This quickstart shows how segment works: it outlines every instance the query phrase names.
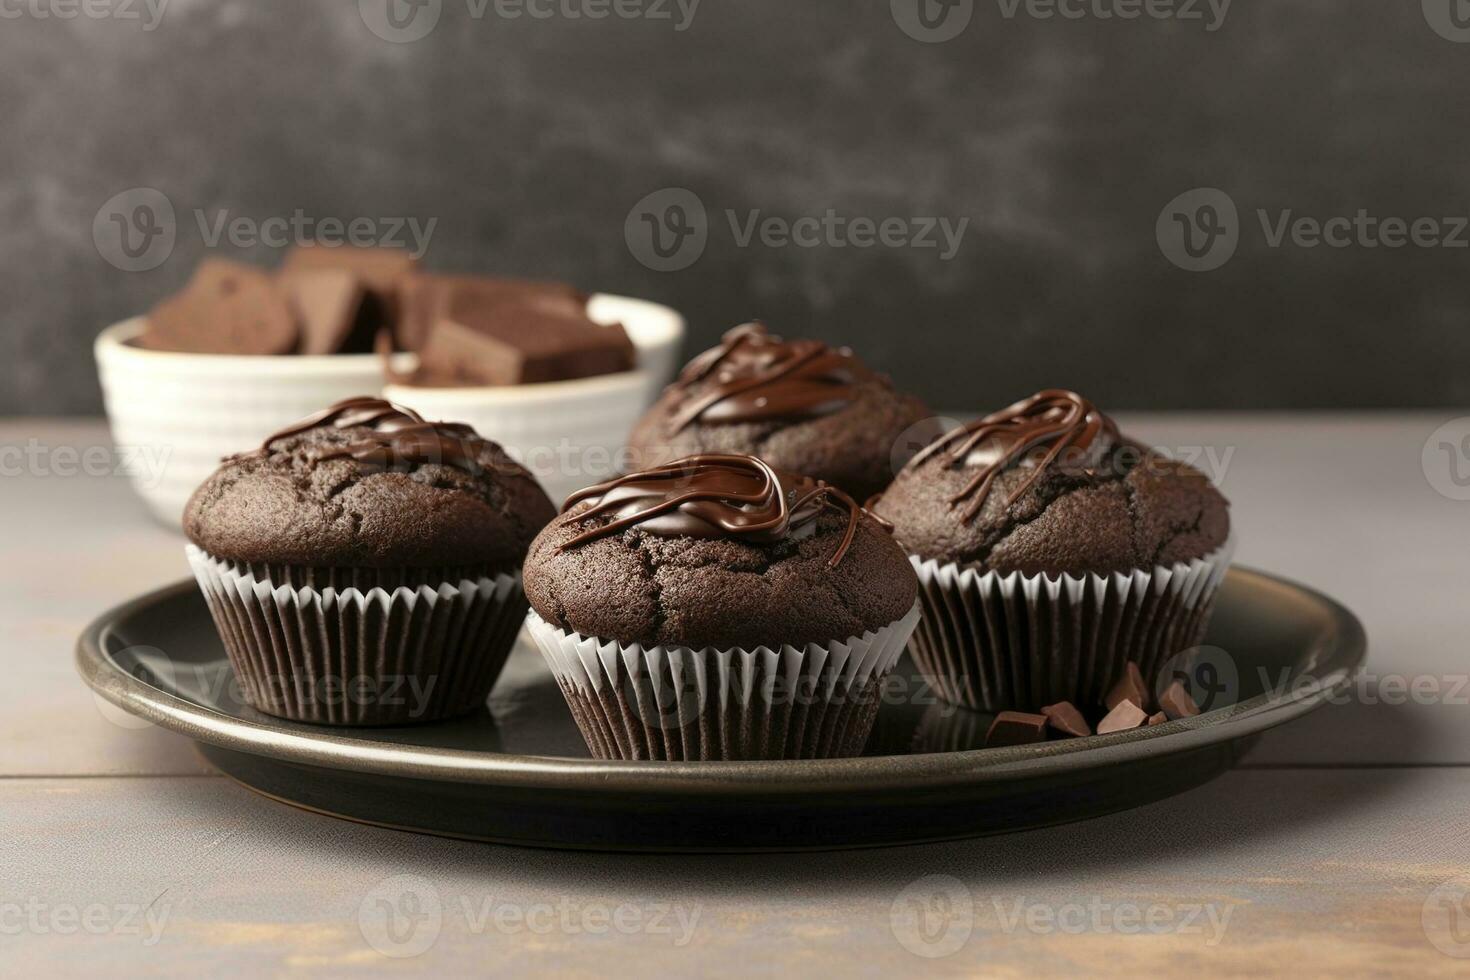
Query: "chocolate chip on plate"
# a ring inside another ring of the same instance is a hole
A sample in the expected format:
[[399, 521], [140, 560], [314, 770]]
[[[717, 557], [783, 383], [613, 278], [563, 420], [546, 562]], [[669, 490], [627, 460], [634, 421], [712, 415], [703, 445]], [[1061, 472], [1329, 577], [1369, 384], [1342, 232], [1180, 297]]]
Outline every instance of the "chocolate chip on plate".
[[1148, 714], [1131, 700], [1123, 700], [1117, 704], [1097, 726], [1097, 734], [1102, 735], [1141, 727], [1147, 722]]
[[1065, 735], [1076, 737], [1084, 737], [1092, 734], [1092, 730], [1081, 713], [1072, 703], [1065, 701], [1043, 707], [1040, 712], [1046, 717], [1049, 727]]
[[1044, 741], [1046, 737], [1047, 716], [1013, 711], [1001, 711], [994, 719], [987, 733], [986, 747], [1007, 746], [1029, 744]]
[[1130, 661], [1126, 664], [1124, 674], [1117, 680], [1106, 696], [1104, 702], [1106, 707], [1111, 710], [1124, 700], [1132, 701], [1139, 708], [1146, 708], [1150, 700], [1149, 692], [1137, 663]]
[[1197, 715], [1201, 712], [1181, 680], [1176, 679], [1161, 693], [1158, 700], [1159, 706], [1170, 720]]

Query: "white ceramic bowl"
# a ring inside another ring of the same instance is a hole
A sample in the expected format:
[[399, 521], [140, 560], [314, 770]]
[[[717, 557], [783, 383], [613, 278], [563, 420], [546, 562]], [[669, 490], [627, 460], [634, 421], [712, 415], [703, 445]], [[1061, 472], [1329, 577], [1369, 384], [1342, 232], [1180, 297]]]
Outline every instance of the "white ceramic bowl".
[[115, 444], [163, 465], [133, 472], [133, 485], [159, 519], [177, 527], [189, 495], [218, 465], [223, 456], [253, 448], [272, 432], [336, 401], [353, 396], [380, 394], [384, 382], [381, 360], [377, 355], [283, 356], [205, 355], [146, 350], [126, 343], [141, 333], [146, 321], [138, 316], [105, 329], [93, 345], [105, 404]]
[[570, 493], [620, 472], [628, 462], [622, 456], [631, 428], [675, 372], [685, 323], [675, 310], [651, 302], [601, 294], [589, 301], [588, 316], [601, 323], [622, 322], [638, 353], [635, 371], [575, 380], [513, 386], [433, 387], [390, 385], [384, 390], [386, 398], [414, 409], [427, 418], [468, 423], [480, 433], [502, 444], [510, 454], [534, 473], [557, 505]]
[[[115, 444], [157, 464], [135, 469], [133, 484], [157, 517], [177, 527], [189, 495], [218, 465], [221, 457], [255, 447], [269, 434], [336, 401], [353, 396], [380, 394], [384, 389], [381, 360], [375, 355], [291, 356], [200, 355], [146, 350], [126, 343], [144, 328], [144, 318], [136, 317], [106, 328], [93, 345], [109, 420]], [[683, 317], [668, 307], [644, 301], [600, 294], [589, 300], [589, 316], [600, 322], [622, 321], [637, 349], [638, 369], [626, 374], [511, 388], [436, 389], [394, 385], [389, 396], [433, 418], [467, 422], [508, 448], [562, 445], [619, 449], [639, 414], [674, 373], [684, 330]], [[545, 468], [549, 492], [554, 496], [567, 484], [554, 465]], [[414, 363], [412, 354], [395, 355], [395, 368], [409, 370]]]

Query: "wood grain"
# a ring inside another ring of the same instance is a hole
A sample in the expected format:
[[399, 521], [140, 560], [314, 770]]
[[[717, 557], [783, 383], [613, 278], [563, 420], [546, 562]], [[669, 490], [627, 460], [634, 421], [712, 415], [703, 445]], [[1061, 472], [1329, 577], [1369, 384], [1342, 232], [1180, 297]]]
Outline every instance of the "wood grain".
[[[1415, 770], [1236, 772], [1178, 798], [1079, 825], [943, 845], [828, 854], [659, 858], [508, 849], [352, 825], [271, 803], [219, 778], [120, 778], [0, 781], [0, 864], [7, 869], [4, 902], [36, 902], [48, 908], [150, 906], [162, 929], [151, 946], [146, 932], [64, 936], [42, 928], [0, 937], [8, 967], [23, 974], [59, 962], [198, 974], [199, 970], [281, 974], [317, 970], [499, 974], [523, 970], [577, 976], [692, 974], [739, 977], [789, 971], [896, 976], [916, 974], [1137, 976], [1143, 974], [1452, 976], [1465, 967], [1432, 946], [1421, 920], [1433, 889], [1470, 871], [1470, 844], [1463, 832], [1470, 780], [1460, 768]], [[399, 959], [373, 949], [362, 923], [379, 897], [402, 901], [404, 888], [437, 898], [437, 936], [423, 953]], [[942, 957], [916, 955], [947, 949], [906, 927], [902, 912], [914, 896], [956, 900], [934, 914], [933, 935], [953, 926], [960, 944]], [[597, 934], [599, 910], [638, 909], [638, 928]]]
[[[74, 635], [101, 609], [185, 574], [179, 535], [154, 524], [120, 478], [28, 474], [4, 479], [0, 613], [10, 678], [0, 694], [0, 958], [20, 975], [50, 968], [189, 976], [205, 971], [369, 973], [555, 971], [573, 976], [615, 973], [737, 975], [794, 970], [886, 975], [1136, 975], [1150, 970], [1215, 975], [1463, 975], [1456, 935], [1470, 939], [1470, 905], [1425, 904], [1443, 884], [1470, 886], [1470, 848], [1463, 817], [1470, 804], [1470, 709], [1446, 703], [1384, 705], [1379, 689], [1268, 735], [1241, 769], [1191, 793], [1125, 814], [1049, 830], [935, 846], [796, 856], [658, 858], [519, 850], [427, 838], [339, 822], [266, 801], [207, 771], [182, 739], [107, 717], [72, 672]], [[1437, 417], [1146, 416], [1126, 420], [1153, 443], [1234, 450], [1221, 480], [1240, 532], [1239, 560], [1298, 578], [1340, 598], [1363, 617], [1371, 637], [1370, 673], [1447, 678], [1463, 671], [1470, 551], [1446, 528], [1463, 527], [1464, 508], [1432, 492], [1419, 466], [1419, 449]], [[439, 934], [421, 955], [397, 959], [372, 946], [374, 907], [426, 888], [440, 900]], [[0, 445], [86, 446], [107, 442], [99, 422], [0, 422]], [[649, 923], [657, 909], [697, 916], [687, 943]], [[637, 930], [596, 929], [622, 904], [643, 918]], [[912, 951], [935, 952], [957, 922], [969, 930], [949, 955], [929, 959]], [[98, 915], [99, 934], [63, 927], [81, 914]], [[538, 932], [514, 917], [545, 911], [555, 924]], [[928, 934], [909, 928], [913, 900], [927, 913]], [[1127, 933], [1136, 916], [1156, 916], [1156, 928]], [[149, 945], [146, 908], [162, 929]], [[384, 881], [411, 875], [409, 892]]]

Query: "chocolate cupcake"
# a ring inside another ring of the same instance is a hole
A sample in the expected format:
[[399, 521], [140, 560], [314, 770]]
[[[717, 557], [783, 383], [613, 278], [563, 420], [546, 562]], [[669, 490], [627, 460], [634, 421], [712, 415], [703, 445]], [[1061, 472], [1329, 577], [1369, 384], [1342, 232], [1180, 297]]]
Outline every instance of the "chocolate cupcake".
[[183, 516], [190, 560], [247, 701], [260, 711], [298, 721], [340, 725], [385, 725], [436, 720], [480, 707], [509, 655], [526, 610], [519, 569], [530, 541], [556, 512], [536, 481], [497, 446], [464, 425], [426, 422], [414, 412], [373, 397], [343, 401], [268, 438], [258, 450], [228, 458], [194, 493]]
[[916, 455], [874, 505], [874, 511], [892, 523], [918, 574], [924, 616], [910, 647], [916, 662], [946, 699], [973, 709], [1034, 711], [1064, 701], [1080, 705], [1100, 704], [1133, 660], [1145, 678], [1154, 678], [1168, 657], [1200, 642], [1230, 555], [1228, 504], [1203, 473], [1122, 437], [1113, 421], [1072, 391], [1047, 390], [946, 434]]
[[697, 455], [577, 492], [531, 546], [525, 568], [529, 631], [550, 664], [592, 754], [599, 758], [682, 760], [819, 758], [858, 754], [881, 703], [881, 682], [896, 662], [918, 618], [915, 577], [886, 527], [837, 488], [782, 472], [751, 455]]
[[862, 502], [882, 489], [908, 457], [897, 447], [904, 432], [932, 415], [918, 399], [897, 392], [888, 378], [869, 369], [846, 348], [834, 349], [816, 340], [784, 341], [756, 322], [728, 331], [720, 344], [692, 360], [635, 427], [629, 441], [633, 459], [641, 466], [654, 467], [685, 456], [703, 453], [754, 454], [780, 469], [826, 481]]

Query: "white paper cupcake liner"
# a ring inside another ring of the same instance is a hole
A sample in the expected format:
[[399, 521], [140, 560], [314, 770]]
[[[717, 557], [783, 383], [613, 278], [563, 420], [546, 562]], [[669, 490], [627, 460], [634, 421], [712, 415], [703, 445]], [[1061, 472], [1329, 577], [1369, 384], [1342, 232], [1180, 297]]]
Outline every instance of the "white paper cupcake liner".
[[1033, 710], [1063, 700], [1080, 706], [1099, 704], [1131, 660], [1137, 663], [1145, 678], [1153, 679], [1169, 656], [1200, 643], [1233, 550], [1233, 539], [1203, 558], [1166, 566], [1107, 574], [1047, 576], [982, 572], [970, 567], [910, 556], [919, 579], [923, 616], [909, 647], [916, 665], [945, 700], [980, 711]]
[[841, 641], [820, 645], [720, 649], [624, 644], [561, 630], [530, 611], [526, 626], [556, 678], [592, 755], [598, 759], [707, 760], [804, 759], [859, 755], [880, 707], [882, 681], [898, 660], [921, 614], [917, 604], [907, 615], [883, 628]]
[[466, 713], [481, 707], [508, 657], [527, 609], [518, 573], [440, 579], [432, 569], [415, 576], [389, 572], [394, 587], [358, 587], [373, 571], [249, 565], [220, 560], [189, 544], [186, 554], [214, 619], [246, 701], [257, 710], [296, 721], [344, 726], [375, 726], [426, 722]]

